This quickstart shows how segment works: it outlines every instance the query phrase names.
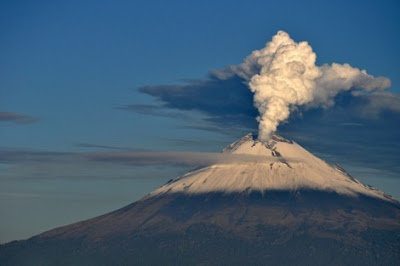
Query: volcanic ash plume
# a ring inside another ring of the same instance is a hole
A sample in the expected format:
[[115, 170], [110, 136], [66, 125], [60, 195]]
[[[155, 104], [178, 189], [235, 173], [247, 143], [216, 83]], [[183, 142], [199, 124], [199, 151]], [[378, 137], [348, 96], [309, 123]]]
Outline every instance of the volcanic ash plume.
[[254, 94], [254, 104], [260, 114], [258, 118], [259, 124], [259, 141], [267, 141], [272, 133], [277, 130], [278, 125], [289, 117], [291, 111], [300, 106], [316, 107], [321, 106], [326, 108], [334, 105], [334, 97], [341, 92], [351, 90], [364, 90], [369, 92], [377, 90], [383, 90], [390, 87], [390, 80], [382, 77], [374, 78], [365, 71], [354, 68], [347, 64], [326, 64], [319, 67], [315, 65], [316, 56], [308, 42], [295, 43], [286, 32], [279, 31], [263, 49], [254, 51], [245, 60], [242, 64], [230, 67], [232, 71], [247, 80], [249, 87]]

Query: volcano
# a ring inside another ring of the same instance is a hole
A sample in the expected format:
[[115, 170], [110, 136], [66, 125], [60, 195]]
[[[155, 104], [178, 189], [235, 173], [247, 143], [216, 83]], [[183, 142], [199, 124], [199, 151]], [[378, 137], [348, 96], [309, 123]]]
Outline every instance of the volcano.
[[381, 191], [363, 184], [337, 165], [331, 166], [294, 142], [274, 134], [267, 143], [260, 142], [251, 133], [222, 150], [224, 154], [258, 159], [220, 163], [197, 169], [167, 183], [138, 201], [108, 214], [48, 231], [27, 240], [11, 242], [0, 247], [0, 265], [339, 265], [398, 265], [400, 258], [400, 203]]

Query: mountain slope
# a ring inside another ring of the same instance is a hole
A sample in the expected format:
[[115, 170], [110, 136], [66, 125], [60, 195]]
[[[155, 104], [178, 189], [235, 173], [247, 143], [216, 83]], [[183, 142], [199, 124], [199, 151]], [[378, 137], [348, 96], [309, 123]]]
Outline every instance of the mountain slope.
[[352, 177], [339, 166], [331, 167], [325, 162], [313, 155], [296, 143], [275, 135], [266, 145], [254, 139], [251, 133], [224, 149], [224, 153], [246, 156], [251, 156], [252, 161], [217, 164], [189, 173], [153, 192], [150, 196], [166, 193], [173, 193], [180, 192], [190, 194], [197, 193], [220, 192], [227, 193], [238, 192], [282, 190], [295, 191], [301, 189], [306, 189], [328, 191], [354, 196], [361, 194], [379, 198], [390, 201], [394, 201], [389, 196], [380, 191], [364, 185]]
[[217, 164], [194, 171], [166, 184], [140, 200], [114, 212], [85, 221], [54, 229], [25, 241], [15, 241], [0, 247], [0, 265], [270, 265], [355, 265], [397, 265], [400, 260], [400, 204], [385, 194], [362, 184], [339, 167], [332, 167], [311, 154], [294, 142], [275, 136], [265, 145], [253, 139], [253, 135], [247, 135], [224, 150], [225, 155], [238, 155], [242, 160]]

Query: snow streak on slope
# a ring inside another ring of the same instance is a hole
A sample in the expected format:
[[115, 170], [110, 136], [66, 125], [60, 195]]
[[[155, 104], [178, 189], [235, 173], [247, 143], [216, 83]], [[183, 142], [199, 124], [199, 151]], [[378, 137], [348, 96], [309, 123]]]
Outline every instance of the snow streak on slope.
[[275, 135], [265, 144], [253, 138], [253, 134], [249, 134], [224, 149], [223, 153], [228, 153], [240, 155], [251, 155], [262, 156], [263, 160], [254, 162], [215, 164], [186, 174], [152, 192], [149, 196], [161, 195], [165, 193], [181, 193], [192, 194], [216, 192], [229, 193], [249, 193], [255, 191], [266, 193], [272, 190], [294, 191], [305, 190], [313, 190], [333, 192], [353, 196], [360, 194], [392, 201], [390, 197], [380, 191], [365, 185], [352, 177], [339, 166], [332, 167], [322, 160], [313, 155], [296, 143]]

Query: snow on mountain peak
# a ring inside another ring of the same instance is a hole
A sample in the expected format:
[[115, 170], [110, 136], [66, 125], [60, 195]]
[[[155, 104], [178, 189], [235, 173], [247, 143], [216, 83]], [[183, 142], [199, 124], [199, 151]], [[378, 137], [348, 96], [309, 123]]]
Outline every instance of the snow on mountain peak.
[[287, 191], [313, 190], [333, 192], [350, 196], [356, 196], [360, 194], [392, 201], [394, 200], [382, 192], [362, 183], [348, 174], [344, 169], [337, 165], [333, 167], [309, 152], [296, 143], [274, 134], [266, 144], [257, 140], [256, 136], [250, 133], [233, 143], [223, 150], [223, 154], [238, 156], [247, 155], [261, 157], [257, 160], [243, 163], [231, 162], [218, 163], [188, 173], [152, 192], [149, 196], [155, 196], [167, 193], [182, 193], [193, 194], [217, 192], [222, 193], [249, 193], [255, 191], [263, 193], [276, 190]]
[[[268, 149], [272, 149], [275, 145], [276, 143], [281, 142], [290, 144], [294, 144], [294, 142], [286, 139], [281, 136], [274, 134], [272, 135], [270, 140], [265, 144], [264, 144], [258, 140], [256, 135], [252, 133], [249, 133], [243, 137], [233, 143], [223, 150], [223, 152], [235, 153], [238, 149], [242, 147], [243, 144], [252, 144], [252, 148], [258, 145], [259, 146], [264, 146]], [[247, 153], [254, 154], [255, 150], [249, 149], [247, 149]]]

